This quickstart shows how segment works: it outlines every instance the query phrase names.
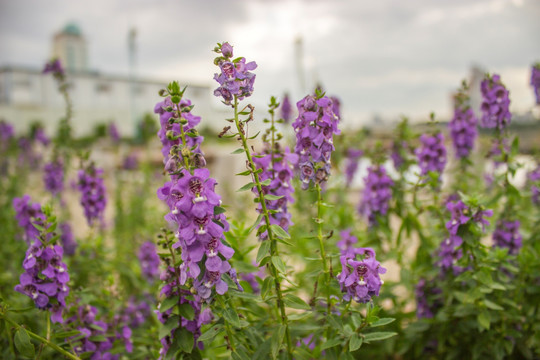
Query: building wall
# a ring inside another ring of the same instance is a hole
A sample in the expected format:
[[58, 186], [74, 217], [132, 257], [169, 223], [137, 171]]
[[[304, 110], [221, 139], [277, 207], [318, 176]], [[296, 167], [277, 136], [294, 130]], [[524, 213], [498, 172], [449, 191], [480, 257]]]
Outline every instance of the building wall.
[[[165, 82], [150, 80], [138, 80], [131, 82], [127, 78], [85, 72], [68, 74], [70, 86], [69, 91], [74, 108], [73, 125], [75, 135], [89, 134], [98, 123], [114, 121], [123, 135], [131, 136], [135, 134], [138, 123], [146, 113], [153, 113], [154, 106], [160, 99], [158, 91], [166, 86]], [[58, 122], [64, 113], [64, 101], [51, 74], [45, 75], [35, 69], [3, 68], [0, 72], [0, 117], [13, 124], [17, 132], [25, 132], [31, 122], [38, 120], [44, 124], [46, 132], [50, 134], [54, 133]], [[212, 91], [209, 86], [189, 85], [185, 95], [196, 105], [194, 113], [203, 118], [202, 126], [209, 126], [216, 129], [222, 127], [223, 116], [212, 106]]]

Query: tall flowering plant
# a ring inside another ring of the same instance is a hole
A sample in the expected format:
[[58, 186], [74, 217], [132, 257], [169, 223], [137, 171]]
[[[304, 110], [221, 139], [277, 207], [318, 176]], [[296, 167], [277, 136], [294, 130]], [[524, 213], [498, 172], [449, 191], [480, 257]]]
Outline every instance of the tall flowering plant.
[[468, 88], [466, 82], [463, 82], [462, 86], [454, 97], [454, 114], [452, 119], [449, 123], [450, 134], [455, 152], [455, 156], [458, 158], [468, 157], [472, 150], [477, 136], [477, 120], [473, 111], [470, 105], [470, 99], [467, 92]]
[[540, 104], [540, 62], [533, 65], [531, 71], [531, 75], [530, 84], [533, 88], [535, 96], [536, 104]]

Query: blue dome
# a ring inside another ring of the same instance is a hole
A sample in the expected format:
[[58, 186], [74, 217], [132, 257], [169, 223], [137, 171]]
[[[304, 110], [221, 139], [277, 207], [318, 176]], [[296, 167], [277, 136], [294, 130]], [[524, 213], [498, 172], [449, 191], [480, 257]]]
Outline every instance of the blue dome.
[[79, 27], [74, 23], [70, 23], [66, 25], [63, 30], [63, 33], [76, 36], [81, 36], [81, 31]]

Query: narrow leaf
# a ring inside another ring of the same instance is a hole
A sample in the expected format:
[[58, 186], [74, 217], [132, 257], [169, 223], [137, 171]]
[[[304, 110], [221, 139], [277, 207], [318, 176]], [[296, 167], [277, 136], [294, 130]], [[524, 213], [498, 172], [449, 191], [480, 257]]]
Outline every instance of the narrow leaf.
[[25, 329], [21, 327], [16, 331], [14, 338], [15, 345], [20, 354], [26, 357], [32, 358], [35, 356], [35, 352], [34, 345], [30, 342], [30, 338], [28, 334]]
[[206, 341], [210, 340], [210, 342], [221, 332], [225, 329], [224, 328], [223, 325], [215, 325], [210, 328], [203, 333], [198, 339], [198, 341]]
[[395, 319], [393, 318], [381, 318], [370, 325], [371, 327], [375, 327], [382, 326], [389, 324], [395, 321]]
[[284, 296], [284, 301], [287, 306], [296, 309], [307, 310], [311, 310], [311, 307], [302, 299], [292, 294], [288, 294]]
[[277, 236], [284, 239], [290, 239], [290, 235], [282, 228], [279, 225], [275, 224], [271, 224], [270, 227], [271, 231]]
[[359, 349], [361, 346], [364, 340], [355, 333], [350, 337], [349, 344], [349, 351], [352, 352], [353, 352]]
[[256, 258], [256, 262], [259, 264], [262, 259], [268, 255], [271, 245], [270, 241], [268, 240], [266, 240], [262, 242], [259, 248]]
[[286, 274], [286, 268], [282, 260], [279, 256], [272, 256], [271, 260], [273, 264], [278, 271], [283, 274]]
[[365, 342], [375, 341], [379, 341], [387, 339], [397, 335], [397, 333], [395, 332], [372, 332], [374, 333], [365, 334], [364, 339]]

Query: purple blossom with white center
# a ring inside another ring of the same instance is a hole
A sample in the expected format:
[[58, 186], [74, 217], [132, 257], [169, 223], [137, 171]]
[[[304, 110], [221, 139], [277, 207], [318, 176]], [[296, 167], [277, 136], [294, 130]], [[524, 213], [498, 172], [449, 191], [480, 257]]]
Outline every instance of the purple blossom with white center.
[[108, 131], [110, 138], [114, 141], [112, 142], [117, 142], [121, 140], [120, 134], [117, 127], [115, 123], [110, 123], [108, 127]]
[[[375, 257], [375, 251], [371, 248], [358, 248], [354, 250], [354, 256], [342, 255], [340, 258], [342, 269], [341, 273], [337, 276], [341, 289], [344, 294], [343, 299], [346, 301], [354, 300], [360, 303], [366, 303], [370, 301], [373, 296], [379, 296], [380, 286], [384, 283], [380, 278], [380, 274], [386, 273], [386, 269], [382, 267]], [[361, 259], [357, 260], [358, 256]]]
[[441, 300], [434, 299], [428, 299], [429, 296], [430, 298], [439, 294], [443, 291], [436, 287], [430, 287], [428, 282], [424, 279], [420, 279], [417, 284], [415, 288], [415, 295], [417, 306], [417, 318], [433, 318], [435, 312], [438, 308], [442, 306]]
[[346, 186], [349, 187], [353, 180], [359, 165], [359, 158], [363, 155], [363, 151], [358, 149], [354, 149], [350, 148], [347, 152], [345, 171]]
[[435, 172], [442, 174], [447, 161], [447, 154], [444, 142], [444, 135], [440, 132], [432, 136], [423, 133], [420, 138], [422, 145], [415, 151], [418, 159], [418, 164], [421, 170], [421, 175], [424, 176], [431, 172]]
[[281, 112], [281, 117], [287, 125], [290, 122], [292, 118], [292, 112], [293, 110], [288, 93], [287, 95], [286, 93], [281, 104], [280, 110]]
[[[257, 168], [263, 170], [259, 175], [260, 181], [263, 182], [267, 180], [271, 180], [270, 185], [262, 186], [263, 194], [277, 196], [281, 198], [274, 200], [266, 200], [266, 205], [268, 210], [274, 210], [277, 212], [270, 214], [270, 223], [278, 225], [286, 231], [288, 230], [289, 226], [293, 224], [291, 220], [291, 215], [288, 211], [288, 205], [294, 202], [293, 194], [294, 190], [291, 181], [294, 175], [293, 171], [293, 167], [296, 163], [298, 158], [297, 154], [292, 154], [287, 147], [283, 153], [278, 152], [261, 154], [262, 157], [254, 157], [253, 160]], [[263, 240], [267, 238], [267, 232], [265, 231], [259, 237]], [[257, 211], [262, 212], [262, 205], [258, 204]], [[252, 191], [257, 194], [255, 187]], [[265, 223], [263, 218], [260, 225]]]
[[43, 180], [45, 185], [45, 189], [55, 196], [59, 195], [63, 191], [64, 183], [64, 169], [63, 162], [59, 159], [58, 159], [44, 165], [44, 171]]
[[142, 273], [145, 278], [150, 282], [152, 282], [159, 277], [159, 272], [160, 258], [157, 252], [155, 244], [151, 241], [146, 241], [140, 246], [138, 256], [139, 261], [141, 268]]
[[292, 125], [296, 133], [296, 140], [295, 152], [299, 157], [298, 162], [303, 189], [307, 189], [312, 182], [320, 184], [324, 183], [327, 179], [330, 173], [330, 160], [331, 154], [335, 149], [333, 142], [333, 135], [340, 133], [338, 126], [339, 119], [333, 112], [331, 99], [325, 96], [320, 98], [314, 96], [308, 95], [297, 103], [298, 112], [298, 116]]
[[370, 226], [377, 224], [377, 216], [383, 216], [387, 214], [389, 207], [389, 203], [392, 197], [392, 187], [394, 182], [387, 174], [385, 168], [380, 165], [373, 165], [368, 168], [368, 174], [364, 179], [364, 188], [361, 202], [359, 206], [359, 212], [367, 217]]
[[[161, 126], [157, 134], [162, 144], [162, 154], [164, 158], [164, 164], [169, 163], [171, 150], [175, 146], [179, 146], [182, 142], [180, 137], [182, 129], [181, 124], [175, 123], [171, 123], [171, 120], [177, 119], [178, 115], [169, 96], [161, 102], [157, 103], [154, 109], [155, 113], [159, 114]], [[201, 116], [196, 116], [189, 111], [185, 112], [182, 112], [182, 118], [187, 122], [183, 127], [184, 132], [186, 133], [197, 126], [201, 120]], [[201, 153], [200, 148], [199, 148], [204, 138], [201, 136], [194, 137], [186, 136], [186, 146], [192, 148], [194, 153]], [[187, 99], [182, 99], [180, 102], [179, 107], [183, 109], [192, 106], [191, 101]], [[174, 158], [171, 162], [176, 160]]]
[[501, 81], [500, 76], [496, 74], [492, 76], [486, 76], [480, 86], [483, 99], [481, 106], [482, 116], [482, 126], [486, 128], [497, 128], [497, 130], [501, 131], [507, 127], [511, 120], [511, 114], [509, 108], [510, 103], [509, 92]]
[[78, 189], [81, 194], [81, 198], [80, 202], [83, 207], [86, 219], [89, 225], [92, 226], [96, 220], [103, 221], [103, 216], [107, 201], [106, 192], [103, 176], [103, 170], [95, 167], [92, 162], [86, 169], [79, 170], [78, 175]]
[[78, 245], [74, 238], [74, 236], [70, 224], [66, 222], [59, 224], [59, 228], [61, 232], [60, 241], [61, 239], [62, 246], [64, 250], [64, 254], [71, 256], [75, 254], [76, 249]]
[[44, 222], [46, 218], [42, 211], [40, 203], [32, 203], [29, 195], [25, 195], [21, 198], [13, 198], [13, 207], [16, 213], [15, 219], [17, 220], [19, 226], [24, 229], [24, 239], [27, 243], [29, 245], [39, 238], [39, 231], [34, 227], [33, 223], [43, 226]]
[[447, 203], [447, 209], [451, 214], [451, 220], [446, 223], [446, 227], [450, 234], [451, 235], [458, 235], [458, 230], [460, 226], [466, 224], [471, 218], [464, 214], [470, 211], [468, 207], [460, 200], [458, 200], [454, 202], [451, 201]]
[[437, 264], [441, 269], [444, 273], [452, 269], [454, 276], [462, 272], [463, 268], [457, 265], [457, 261], [463, 256], [463, 252], [461, 248], [463, 241], [461, 237], [456, 235], [451, 235], [441, 243], [439, 247], [438, 254], [439, 260]]
[[338, 97], [333, 96], [329, 98], [332, 100], [332, 109], [334, 113], [338, 118], [339, 119], [341, 119], [341, 103]]
[[520, 227], [520, 223], [518, 220], [512, 221], [503, 219], [498, 221], [495, 230], [493, 234], [493, 241], [495, 246], [503, 248], [508, 248], [508, 253], [513, 255], [517, 255], [522, 246], [522, 237], [519, 231]]
[[215, 73], [214, 78], [220, 85], [214, 92], [215, 97], [222, 97], [224, 104], [231, 105], [235, 96], [240, 100], [250, 96], [253, 92], [253, 87], [256, 75], [250, 71], [257, 69], [257, 65], [254, 61], [246, 63], [246, 59], [242, 57], [232, 60], [233, 54], [232, 47], [229, 43], [225, 43], [216, 47], [215, 52], [220, 53], [222, 56], [216, 58], [214, 63], [220, 67], [221, 73]]
[[477, 136], [477, 119], [470, 105], [470, 99], [464, 88], [459, 90], [454, 99], [454, 114], [452, 119], [449, 123], [449, 129], [455, 151], [458, 158], [468, 157], [473, 148], [475, 140]]
[[25, 272], [20, 275], [20, 284], [15, 286], [15, 291], [25, 294], [33, 300], [37, 308], [43, 310], [49, 310], [51, 314], [51, 321], [57, 323], [63, 323], [62, 312], [66, 306], [65, 299], [69, 293], [69, 288], [67, 284], [70, 278], [66, 264], [62, 261], [63, 255], [63, 250], [61, 246], [44, 244], [39, 237], [36, 237], [27, 250], [23, 264]]
[[535, 170], [531, 171], [528, 175], [528, 179], [531, 184], [531, 198], [533, 203], [537, 205], [540, 205], [540, 165], [538, 166], [537, 166]]
[[540, 105], [540, 63], [536, 63], [536, 64], [532, 66], [531, 72], [531, 76], [530, 85], [533, 86], [535, 95], [536, 103], [538, 105]]

